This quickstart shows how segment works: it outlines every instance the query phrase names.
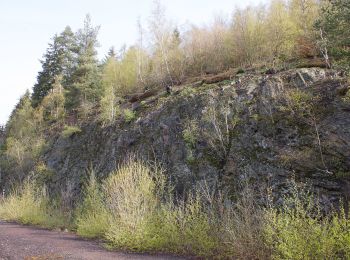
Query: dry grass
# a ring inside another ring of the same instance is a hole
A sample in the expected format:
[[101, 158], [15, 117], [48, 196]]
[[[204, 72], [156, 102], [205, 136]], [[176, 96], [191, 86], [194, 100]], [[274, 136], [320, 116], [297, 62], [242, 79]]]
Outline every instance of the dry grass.
[[17, 221], [23, 224], [29, 224], [42, 226], [47, 228], [64, 227], [68, 226], [67, 220], [59, 210], [53, 206], [48, 197], [45, 188], [38, 188], [34, 182], [26, 181], [22, 188], [14, 191], [7, 197], [1, 200], [0, 205], [0, 218], [4, 220], [13, 221]]

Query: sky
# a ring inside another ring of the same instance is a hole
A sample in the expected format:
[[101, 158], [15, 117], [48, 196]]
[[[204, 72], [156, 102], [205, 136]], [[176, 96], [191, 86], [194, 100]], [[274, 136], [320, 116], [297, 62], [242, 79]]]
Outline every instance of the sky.
[[[93, 24], [101, 26], [98, 38], [101, 46], [98, 50], [100, 58], [104, 57], [110, 47], [115, 46], [118, 50], [123, 44], [130, 45], [137, 40], [137, 18], [141, 19], [142, 23], [146, 25], [152, 9], [153, 0], [32, 0], [0, 0], [0, 125], [4, 125], [17, 102], [27, 89], [31, 89], [35, 83], [37, 74], [41, 69], [40, 60], [54, 34], [62, 32], [67, 24], [75, 31], [83, 26], [83, 21], [87, 13], [91, 15]], [[202, 25], [211, 21], [214, 15], [220, 14], [230, 17], [235, 7], [244, 7], [250, 4], [255, 5], [269, 1], [267, 0], [162, 0], [161, 3], [165, 6], [167, 17], [180, 27], [189, 24]]]

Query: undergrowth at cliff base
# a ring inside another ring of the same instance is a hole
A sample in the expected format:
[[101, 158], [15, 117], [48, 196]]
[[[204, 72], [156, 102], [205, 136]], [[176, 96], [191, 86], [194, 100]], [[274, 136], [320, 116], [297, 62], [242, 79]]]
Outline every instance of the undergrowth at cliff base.
[[70, 214], [65, 214], [60, 207], [58, 202], [49, 198], [45, 187], [38, 187], [33, 181], [26, 181], [21, 188], [14, 189], [9, 196], [2, 198], [0, 196], [0, 219], [8, 221], [15, 221], [24, 224], [36, 225], [51, 229], [56, 228], [66, 228], [70, 227]]
[[[164, 252], [213, 258], [262, 259], [350, 259], [350, 222], [343, 209], [325, 216], [320, 209], [319, 203], [305, 190], [295, 188], [289, 196], [284, 198], [284, 205], [277, 207], [261, 207], [257, 204], [252, 191], [248, 187], [243, 187], [239, 199], [232, 204], [224, 203], [226, 197], [219, 192], [212, 193], [206, 184], [185, 199], [177, 199], [172, 196], [172, 190], [167, 181], [163, 170], [160, 167], [132, 158], [99, 184], [92, 171], [84, 189], [84, 198], [71, 214], [63, 213], [58, 203], [52, 203], [45, 189], [30, 181], [25, 182], [21, 189], [14, 190], [11, 194], [0, 201], [0, 219], [42, 226], [49, 228], [68, 227], [76, 231], [79, 236], [103, 239], [108, 247], [114, 249], [122, 249], [141, 252]], [[70, 223], [68, 215], [75, 216]]]

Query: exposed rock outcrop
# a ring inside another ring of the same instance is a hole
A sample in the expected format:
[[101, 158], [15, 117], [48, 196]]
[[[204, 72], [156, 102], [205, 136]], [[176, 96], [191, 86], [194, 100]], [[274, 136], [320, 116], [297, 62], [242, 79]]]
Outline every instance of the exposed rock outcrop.
[[316, 191], [325, 205], [343, 198], [348, 199], [350, 195], [350, 103], [342, 98], [348, 90], [347, 82], [337, 71], [318, 68], [295, 69], [274, 74], [247, 73], [234, 76], [230, 79], [216, 84], [188, 86], [173, 94], [159, 98], [148, 106], [147, 101], [137, 109], [137, 119], [129, 123], [121, 120], [108, 127], [102, 127], [99, 123], [91, 122], [82, 126], [82, 132], [67, 139], [58, 136], [53, 140], [43, 159], [55, 173], [48, 181], [52, 187], [69, 183], [78, 189], [88, 168], [92, 167], [101, 178], [107, 176], [129, 153], [136, 153], [145, 159], [156, 160], [163, 164], [179, 192], [196, 186], [205, 180], [211, 185], [219, 185], [233, 192], [238, 182], [247, 179], [258, 189], [265, 191], [268, 186], [274, 193], [283, 194], [287, 189], [290, 178], [305, 181]]

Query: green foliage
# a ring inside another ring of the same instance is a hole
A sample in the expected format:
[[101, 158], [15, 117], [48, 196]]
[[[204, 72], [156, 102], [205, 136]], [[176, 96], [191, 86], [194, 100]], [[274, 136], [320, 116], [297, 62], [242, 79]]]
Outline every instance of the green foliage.
[[73, 52], [75, 45], [75, 37], [70, 27], [66, 27], [64, 31], [59, 35], [55, 35], [53, 38], [53, 43], [50, 43], [48, 48], [44, 56], [44, 60], [41, 61], [42, 67], [42, 71], [38, 72], [37, 81], [33, 88], [32, 101], [33, 106], [37, 107], [54, 86], [55, 81], [57, 76], [62, 75], [65, 81], [69, 77], [72, 71], [73, 59]]
[[[257, 203], [253, 192], [248, 186], [238, 193], [235, 203], [228, 203], [219, 192], [219, 196], [205, 185], [198, 187], [194, 195], [188, 194], [187, 198], [174, 200], [168, 188], [163, 170], [159, 168], [130, 157], [126, 163], [122, 165], [103, 182], [101, 187], [97, 182], [93, 171], [86, 185], [82, 202], [75, 211], [77, 233], [82, 236], [92, 238], [104, 238], [110, 247], [139, 251], [161, 251], [212, 258], [263, 259], [348, 259], [350, 255], [350, 222], [343, 210], [326, 215], [321, 213], [319, 205], [305, 190], [299, 188], [292, 180], [291, 194], [284, 197], [283, 207], [268, 207], [264, 209]], [[23, 187], [0, 200], [0, 218], [6, 220], [15, 220], [25, 224], [34, 224], [51, 228], [69, 226], [68, 219], [58, 211], [59, 207], [48, 197], [45, 189], [39, 187], [33, 182], [25, 182]]]
[[292, 56], [294, 47], [296, 43], [296, 25], [293, 21], [289, 13], [290, 11], [286, 2], [282, 0], [275, 0], [271, 2], [270, 7], [267, 13], [267, 18], [266, 18], [268, 26], [266, 29], [266, 33], [265, 37], [267, 37], [265, 44], [267, 48], [267, 55], [277, 61], [283, 62]]
[[64, 105], [65, 101], [64, 90], [62, 84], [62, 75], [58, 75], [60, 76], [56, 76], [55, 80], [52, 84], [52, 88], [50, 92], [43, 98], [41, 102], [41, 106], [38, 108], [43, 110], [43, 116], [44, 120], [49, 121], [59, 121], [63, 119], [65, 115], [65, 110]]
[[282, 209], [270, 209], [266, 214], [265, 237], [267, 244], [271, 247], [272, 259], [348, 259], [350, 256], [350, 235], [349, 220], [345, 215], [343, 210], [339, 213], [334, 213], [325, 217], [320, 212], [317, 207], [318, 205], [310, 196], [298, 191], [289, 198], [285, 198], [286, 202]]
[[95, 175], [93, 171], [90, 172], [90, 177], [85, 187], [84, 194], [84, 198], [82, 204], [77, 207], [76, 214], [76, 221], [77, 234], [89, 238], [102, 238], [108, 229], [109, 214], [108, 213], [104, 201], [103, 194], [97, 181]]
[[51, 181], [53, 176], [54, 176], [55, 172], [47, 166], [44, 162], [40, 161], [35, 165], [34, 170], [34, 171], [32, 174], [36, 184], [39, 186], [41, 186]]
[[152, 81], [159, 84], [161, 82], [165, 84], [173, 85], [182, 79], [184, 68], [184, 53], [180, 46], [181, 40], [180, 33], [176, 27], [166, 18], [165, 8], [161, 5], [160, 1], [155, 1], [154, 4], [151, 17], [149, 20], [150, 35], [153, 42], [153, 47], [154, 49], [151, 61], [152, 67], [151, 73]]
[[280, 108], [282, 111], [286, 111], [290, 113], [291, 116], [294, 116], [298, 118], [304, 118], [304, 119], [314, 114], [314, 103], [316, 98], [309, 92], [302, 90], [298, 89], [294, 89], [294, 90], [287, 91], [285, 94], [286, 102], [287, 102], [285, 106], [281, 106]]
[[296, 89], [292, 91], [291, 90], [290, 95], [291, 101], [293, 102], [295, 106], [300, 108], [301, 107], [305, 106], [311, 99], [311, 95], [310, 94], [305, 92], [298, 89]]
[[199, 130], [198, 124], [195, 120], [191, 120], [193, 121], [188, 122], [185, 127], [182, 133], [183, 134], [183, 138], [186, 144], [187, 145], [191, 148], [194, 148], [198, 138]]
[[78, 134], [82, 132], [82, 131], [79, 127], [75, 126], [67, 126], [67, 124], [64, 128], [64, 129], [61, 134], [62, 137], [64, 138], [68, 138], [74, 135], [74, 134]]
[[123, 116], [126, 122], [128, 122], [128, 123], [132, 121], [136, 118], [136, 114], [133, 110], [129, 109], [125, 109], [124, 111], [123, 109]]
[[117, 104], [116, 103], [117, 98], [116, 97], [119, 83], [118, 80], [119, 71], [117, 67], [117, 61], [115, 57], [109, 57], [106, 61], [103, 67], [102, 74], [102, 79], [103, 93], [100, 102], [101, 115], [101, 119], [106, 123], [112, 123], [116, 118], [120, 112]]
[[0, 200], [0, 218], [4, 220], [13, 221], [17, 221], [23, 224], [27, 224], [38, 225], [49, 228], [62, 227], [68, 227], [67, 219], [60, 213], [59, 209], [53, 207], [49, 200], [45, 188], [39, 188], [34, 182], [26, 181], [23, 186], [23, 187], [14, 191], [7, 197]]
[[[142, 84], [139, 84], [138, 79], [138, 74], [140, 77], [140, 73], [137, 69], [139, 66], [138, 61], [141, 55], [140, 50], [134, 47], [132, 47], [127, 50], [121, 51], [120, 60], [113, 57], [108, 58], [105, 62], [102, 69], [102, 78], [103, 94], [100, 103], [102, 120], [106, 123], [110, 123], [114, 121], [120, 113], [117, 103], [127, 95], [133, 94], [137, 92], [143, 91]], [[127, 112], [128, 116], [131, 116], [131, 113]]]
[[[94, 179], [90, 180], [82, 207], [78, 216], [78, 231], [81, 235], [90, 237], [99, 236], [105, 230], [104, 237], [108, 243], [109, 247], [141, 251], [147, 250], [164, 251], [201, 255], [212, 255], [215, 249], [219, 246], [217, 237], [212, 235], [215, 231], [215, 227], [210, 225], [210, 216], [204, 209], [200, 196], [191, 196], [187, 201], [178, 201], [175, 205], [170, 198], [165, 183], [165, 174], [159, 167], [148, 165], [138, 160], [131, 158], [127, 163], [123, 165], [103, 183], [103, 197], [106, 204], [101, 204], [101, 199]], [[108, 226], [104, 225], [109, 219]], [[107, 218], [105, 209], [107, 209]], [[80, 217], [85, 215], [89, 217]]]
[[231, 204], [224, 206], [222, 200], [226, 197], [218, 198], [211, 208], [211, 214], [218, 212], [214, 215], [216, 223], [221, 227], [219, 236], [222, 244], [225, 245], [220, 249], [223, 251], [222, 255], [236, 259], [270, 259], [270, 254], [269, 249], [266, 245], [263, 232], [265, 223], [263, 207], [258, 200], [258, 195], [249, 184], [249, 180], [246, 179], [244, 182], [240, 183], [236, 186], [235, 200]]
[[29, 93], [26, 93], [22, 98], [12, 113], [6, 128], [5, 144], [3, 147], [2, 153], [6, 155], [7, 167], [6, 171], [13, 181], [18, 181], [26, 176], [22, 176], [29, 172], [35, 164], [45, 147], [45, 141], [42, 132], [42, 115], [39, 111], [32, 108]]
[[[51, 180], [54, 173], [39, 159], [45, 147], [44, 134], [51, 122], [62, 122], [68, 109], [68, 115], [81, 115], [85, 118], [99, 107], [103, 123], [112, 123], [121, 113], [127, 123], [136, 119], [136, 113], [129, 109], [120, 111], [119, 102], [128, 95], [165, 84], [173, 85], [182, 82], [186, 76], [199, 76], [216, 73], [232, 67], [239, 67], [237, 74], [246, 72], [240, 67], [251, 66], [258, 62], [272, 63], [273, 67], [293, 57], [301, 49], [313, 48], [315, 43], [311, 26], [317, 17], [318, 7], [315, 0], [274, 0], [267, 8], [253, 7], [235, 11], [231, 21], [216, 18], [213, 23], [204, 27], [193, 26], [184, 34], [167, 20], [161, 6], [157, 4], [150, 20], [151, 48], [142, 48], [142, 28], [140, 24], [140, 39], [136, 47], [125, 48], [118, 53], [111, 49], [107, 59], [100, 65], [97, 59], [97, 42], [98, 27], [93, 27], [88, 16], [83, 27], [75, 35], [68, 27], [60, 36], [55, 36], [46, 53], [31, 99], [28, 93], [22, 98], [10, 117], [2, 147], [1, 168], [20, 175], [8, 174], [9, 178], [21, 180], [33, 169], [36, 182], [25, 182], [24, 186], [0, 201], [0, 218], [49, 227], [67, 226], [67, 219], [59, 212], [59, 208], [37, 184], [42, 185]], [[262, 210], [247, 193], [232, 204], [219, 196], [213, 198], [211, 194], [222, 195], [217, 191], [204, 192], [198, 188], [183, 199], [173, 198], [166, 188], [164, 171], [135, 159], [130, 159], [100, 185], [93, 172], [85, 186], [84, 197], [75, 211], [75, 224], [79, 235], [91, 238], [103, 238], [113, 247], [141, 251], [165, 251], [200, 256], [245, 259], [313, 259], [350, 258], [350, 238], [349, 221], [344, 212], [323, 216], [308, 197], [291, 196], [282, 208], [269, 208]], [[188, 151], [187, 162], [194, 163], [194, 149], [200, 137], [206, 141], [209, 147], [208, 152], [217, 167], [223, 167], [231, 148], [239, 118], [239, 111], [232, 111], [232, 100], [223, 105], [221, 100], [213, 100], [203, 112], [203, 129], [194, 121], [188, 122], [182, 133]], [[334, 0], [325, 4], [317, 26], [325, 33], [325, 44], [339, 65], [349, 66], [349, 6], [346, 0]], [[317, 127], [317, 114], [313, 105], [315, 100], [307, 91], [293, 90], [286, 93], [286, 104], [283, 108], [299, 119], [310, 117], [309, 124], [315, 128], [322, 158], [322, 149]], [[66, 126], [60, 135], [65, 139], [82, 132], [78, 126]], [[189, 87], [180, 92], [182, 96], [191, 96], [201, 89]], [[259, 120], [258, 115], [252, 114], [253, 120]], [[201, 88], [215, 87], [214, 83]], [[344, 101], [350, 100], [348, 91]], [[306, 42], [308, 46], [298, 46]]]
[[220, 243], [219, 238], [215, 235], [219, 227], [214, 225], [211, 221], [213, 220], [204, 207], [201, 196], [190, 196], [190, 198], [185, 201], [178, 201], [176, 205], [170, 202], [166, 204], [164, 204], [159, 212], [159, 225], [156, 238], [157, 248], [161, 249], [162, 248], [168, 251], [184, 254], [194, 254], [198, 256], [212, 256], [219, 247]]
[[350, 52], [349, 48], [350, 44], [350, 34], [349, 30], [350, 22], [350, 8], [348, 0], [333, 0], [331, 1], [324, 1], [322, 7], [320, 16], [316, 23], [316, 28], [324, 34], [322, 39], [326, 47], [329, 48], [330, 52], [335, 59], [337, 65], [349, 69], [350, 56]]
[[10, 119], [7, 125], [7, 129], [11, 136], [20, 138], [24, 138], [27, 134], [31, 136], [35, 134], [37, 125], [27, 122], [29, 121], [33, 119], [34, 119], [34, 110], [31, 106], [31, 102], [28, 90], [21, 98], [18, 104], [11, 114]]
[[132, 94], [140, 90], [140, 86], [137, 83], [137, 70], [138, 66], [137, 62], [138, 56], [138, 50], [135, 48], [131, 47], [124, 53], [123, 54], [122, 58], [119, 64], [119, 79], [117, 93], [122, 97], [128, 94]]
[[100, 73], [98, 67], [97, 53], [96, 49], [99, 45], [97, 38], [99, 27], [92, 27], [90, 15], [87, 15], [84, 22], [84, 27], [76, 32], [76, 40], [77, 48], [75, 49], [77, 57], [76, 66], [71, 76], [71, 84], [67, 87], [66, 98], [66, 106], [70, 109], [77, 109], [81, 108], [84, 109], [84, 106], [92, 106], [98, 102], [101, 96], [101, 90]]
[[152, 236], [157, 234], [149, 234], [149, 226], [152, 221], [152, 218], [159, 203], [161, 194], [164, 188], [164, 176], [162, 170], [155, 168], [153, 169], [140, 161], [131, 159], [128, 163], [122, 166], [113, 174], [107, 179], [103, 186], [109, 211], [111, 214], [111, 222], [105, 237], [112, 246], [120, 248], [127, 248], [135, 250], [144, 250], [149, 248]]
[[195, 88], [190, 86], [186, 86], [181, 92], [181, 94], [180, 92], [181, 96], [190, 96], [190, 97], [194, 95], [194, 94], [198, 92]]
[[186, 161], [190, 164], [196, 163], [195, 162], [194, 151], [193, 151], [195, 147], [198, 140], [199, 130], [198, 124], [197, 121], [193, 120], [186, 123], [185, 126], [184, 130], [182, 132], [183, 137], [185, 144], [186, 142], [187, 154]]

